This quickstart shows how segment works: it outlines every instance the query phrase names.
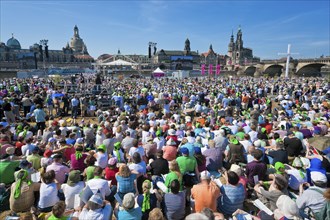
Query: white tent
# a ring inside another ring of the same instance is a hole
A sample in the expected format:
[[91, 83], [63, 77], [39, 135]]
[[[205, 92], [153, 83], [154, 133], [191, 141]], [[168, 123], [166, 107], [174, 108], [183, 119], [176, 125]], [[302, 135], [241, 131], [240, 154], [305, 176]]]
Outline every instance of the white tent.
[[137, 64], [125, 61], [126, 60], [119, 59], [111, 62], [103, 63], [100, 65], [113, 66], [130, 66], [137, 65]]
[[165, 74], [165, 72], [164, 72], [158, 67], [157, 69], [152, 72], [155, 73], [161, 73]]

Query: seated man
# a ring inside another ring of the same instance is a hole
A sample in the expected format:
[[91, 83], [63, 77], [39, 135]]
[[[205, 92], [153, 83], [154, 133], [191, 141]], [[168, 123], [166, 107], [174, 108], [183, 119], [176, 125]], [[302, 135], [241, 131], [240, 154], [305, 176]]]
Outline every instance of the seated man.
[[235, 172], [231, 171], [224, 173], [224, 176], [227, 183], [225, 185], [221, 185], [220, 189], [221, 193], [221, 195], [218, 199], [217, 204], [218, 211], [222, 213], [226, 216], [231, 216], [237, 209], [241, 209], [243, 208], [243, 204], [245, 197], [245, 191], [244, 187], [239, 181], [239, 177]]
[[195, 211], [200, 213], [202, 209], [206, 207], [211, 209], [212, 211], [216, 211], [217, 204], [217, 200], [220, 195], [220, 190], [216, 184], [215, 182], [211, 181], [210, 173], [207, 171], [202, 171], [200, 179], [201, 179], [201, 183], [194, 185], [192, 189], [191, 190], [191, 195], [192, 197], [195, 201]]

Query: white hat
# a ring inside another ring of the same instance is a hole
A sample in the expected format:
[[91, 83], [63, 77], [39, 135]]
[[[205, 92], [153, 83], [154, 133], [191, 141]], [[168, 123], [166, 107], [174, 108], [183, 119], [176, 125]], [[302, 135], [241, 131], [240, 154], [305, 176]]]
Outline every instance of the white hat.
[[281, 195], [278, 199], [276, 203], [276, 205], [281, 212], [286, 218], [290, 219], [294, 219], [294, 217], [299, 216], [299, 210], [296, 203], [288, 196], [286, 195]]
[[169, 129], [168, 132], [168, 134], [173, 136], [174, 134], [175, 136], [176, 132], [174, 129]]
[[230, 171], [234, 172], [239, 176], [241, 176], [242, 172], [242, 170], [240, 166], [236, 164], [232, 164], [230, 168]]
[[102, 206], [103, 204], [103, 200], [100, 194], [96, 194], [92, 196], [89, 200], [90, 201], [97, 204]]
[[166, 145], [171, 146], [176, 146], [176, 142], [171, 138], [166, 142]]
[[313, 182], [316, 182], [327, 183], [327, 179], [326, 175], [320, 172], [316, 171], [312, 171], [311, 174], [311, 178]]
[[206, 180], [211, 178], [211, 177], [210, 173], [206, 170], [204, 172], [203, 170], [200, 174], [201, 181], [202, 180]]
[[77, 138], [76, 141], [77, 144], [83, 144], [84, 138]]

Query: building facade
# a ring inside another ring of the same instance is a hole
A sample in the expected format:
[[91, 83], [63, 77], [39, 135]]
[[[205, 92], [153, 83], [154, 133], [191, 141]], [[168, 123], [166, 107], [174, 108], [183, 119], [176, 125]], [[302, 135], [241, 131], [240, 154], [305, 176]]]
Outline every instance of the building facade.
[[85, 44], [79, 35], [79, 30], [76, 25], [74, 28], [74, 34], [70, 42], [64, 47], [60, 50], [50, 50], [46, 49], [44, 45], [41, 45], [37, 43], [34, 44], [27, 49], [22, 49], [19, 41], [13, 36], [8, 40], [6, 44], [4, 42], [0, 42], [0, 67], [2, 70], [11, 69], [36, 69], [45, 68], [44, 64], [48, 66], [58, 67], [73, 66], [90, 67], [94, 59], [88, 54], [87, 48]]
[[249, 64], [249, 63], [260, 62], [259, 58], [253, 56], [253, 50], [249, 48], [244, 47], [243, 42], [242, 31], [240, 27], [239, 28], [236, 37], [236, 41], [235, 41], [233, 33], [232, 34], [230, 38], [230, 41], [228, 45], [227, 59], [226, 62], [227, 66], [236, 66], [236, 67]]
[[166, 69], [177, 70], [192, 70], [194, 65], [199, 65], [201, 57], [200, 56], [197, 52], [193, 51], [191, 51], [189, 38], [188, 40], [187, 38], [185, 42], [184, 50], [167, 50], [161, 49], [160, 51], [156, 52], [154, 56], [152, 57], [152, 61], [154, 65], [161, 66], [165, 67]]

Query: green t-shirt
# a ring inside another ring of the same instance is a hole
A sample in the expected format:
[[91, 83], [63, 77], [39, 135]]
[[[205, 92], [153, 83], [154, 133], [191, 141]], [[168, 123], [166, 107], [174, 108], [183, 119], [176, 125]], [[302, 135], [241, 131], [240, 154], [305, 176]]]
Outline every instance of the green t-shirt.
[[20, 166], [19, 165], [20, 161], [4, 161], [0, 162], [0, 183], [9, 184], [10, 184], [16, 181], [14, 177], [15, 169]]
[[168, 189], [168, 192], [170, 192], [170, 185], [173, 180], [178, 180], [180, 184], [180, 192], [182, 189], [182, 179], [181, 177], [181, 182], [179, 179], [176, 173], [172, 171], [166, 175], [165, 184], [165, 185]]
[[197, 162], [195, 158], [194, 157], [182, 156], [181, 156], [176, 159], [176, 160], [179, 166], [181, 174], [183, 175], [188, 172], [194, 172], [195, 170], [196, 165], [197, 167]]
[[93, 179], [94, 178], [94, 174], [95, 166], [89, 166], [88, 168], [87, 166], [86, 172], [87, 180]]
[[65, 216], [58, 218], [53, 215], [53, 214], [47, 219], [50, 220], [68, 220], [71, 218], [67, 216]]

